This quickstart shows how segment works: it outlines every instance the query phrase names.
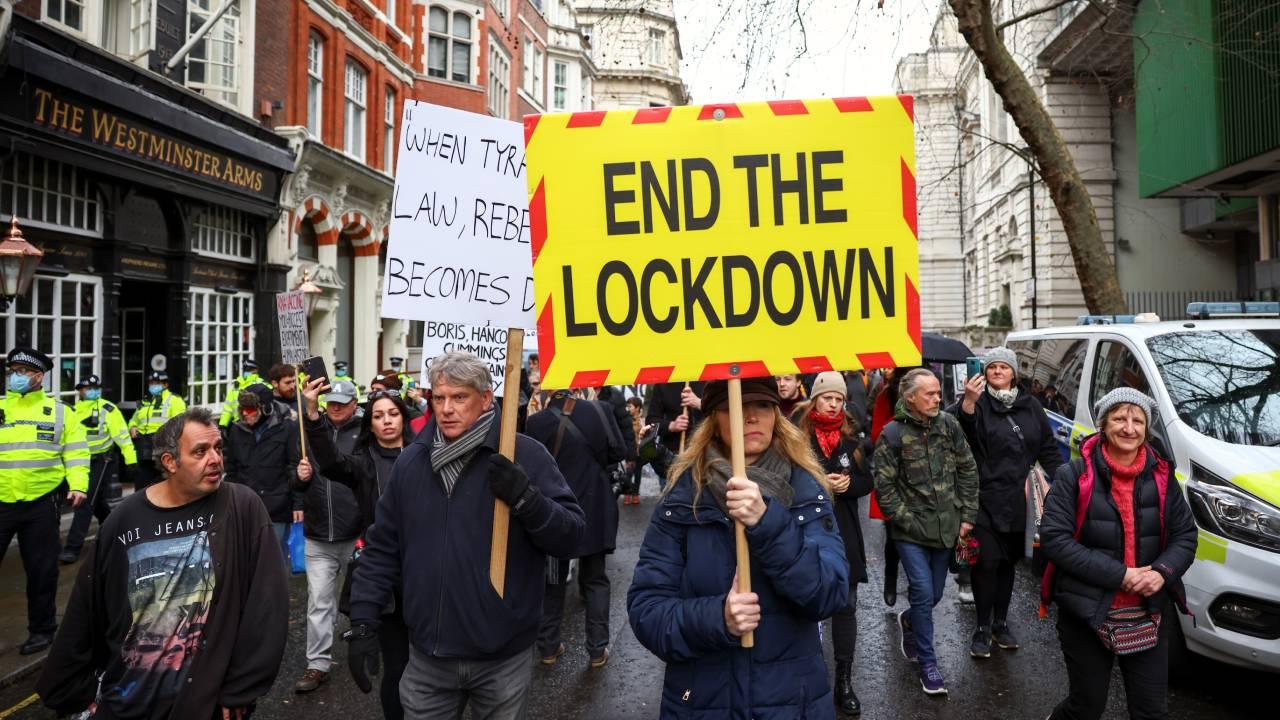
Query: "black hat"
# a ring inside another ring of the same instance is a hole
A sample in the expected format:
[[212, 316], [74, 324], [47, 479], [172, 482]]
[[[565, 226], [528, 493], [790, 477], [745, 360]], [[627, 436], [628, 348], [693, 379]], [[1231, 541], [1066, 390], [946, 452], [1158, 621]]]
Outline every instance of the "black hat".
[[400, 367], [404, 362], [404, 358], [394, 356], [389, 358], [390, 365], [396, 368]]
[[348, 363], [342, 360], [338, 360], [334, 362], [334, 366], [335, 370], [341, 373], [345, 373], [345, 372], [348, 367]]
[[242, 371], [257, 371], [259, 368], [259, 366], [254, 359], [245, 359], [242, 364]]
[[89, 376], [78, 381], [75, 386], [75, 389], [80, 389], [84, 387], [101, 387], [100, 377], [96, 375], [89, 375]]
[[274, 404], [274, 400], [271, 388], [264, 384], [256, 383], [239, 392], [238, 397], [238, 405], [242, 408], [257, 408], [264, 415], [271, 414]]
[[169, 377], [165, 371], [155, 370], [148, 375], [148, 380], [167, 382], [169, 381]]
[[26, 347], [14, 347], [7, 355], [7, 365], [21, 364], [29, 366], [43, 373], [49, 372], [52, 367], [52, 361], [47, 355], [34, 348]]
[[[747, 378], [741, 380], [743, 403], [762, 401], [776, 405], [780, 405], [781, 401], [776, 379], [772, 376], [767, 377]], [[724, 380], [716, 380], [706, 383], [702, 398], [702, 412], [707, 415], [716, 410], [726, 408], [728, 404], [728, 382]]]

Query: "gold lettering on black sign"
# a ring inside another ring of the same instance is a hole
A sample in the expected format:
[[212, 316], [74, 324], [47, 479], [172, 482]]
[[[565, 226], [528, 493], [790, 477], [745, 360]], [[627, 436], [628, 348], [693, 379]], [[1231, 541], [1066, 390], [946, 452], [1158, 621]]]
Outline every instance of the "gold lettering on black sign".
[[91, 107], [87, 108], [69, 101], [61, 99], [48, 90], [36, 89], [36, 101], [35, 122], [150, 161], [162, 163], [191, 174], [206, 177], [253, 192], [261, 192], [264, 184], [264, 172], [249, 167], [224, 154], [215, 154], [186, 143], [163, 136], [149, 129], [135, 125], [115, 114]]

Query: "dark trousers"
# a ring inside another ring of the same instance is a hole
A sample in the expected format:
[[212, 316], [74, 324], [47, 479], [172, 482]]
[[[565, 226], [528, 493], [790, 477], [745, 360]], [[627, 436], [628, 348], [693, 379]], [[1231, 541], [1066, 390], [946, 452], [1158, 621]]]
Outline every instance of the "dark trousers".
[[[602, 552], [578, 559], [578, 582], [585, 606], [587, 651], [592, 658], [601, 656], [608, 644], [609, 630], [610, 585], [605, 566], [606, 553]], [[543, 613], [537, 641], [538, 652], [543, 657], [554, 655], [560, 643], [569, 563], [561, 559], [559, 583], [555, 584], [547, 583], [545, 587]]]
[[139, 452], [139, 460], [134, 471], [134, 491], [138, 492], [155, 483], [160, 482], [163, 478], [158, 468], [150, 457], [143, 459]]
[[991, 625], [994, 615], [994, 624], [1004, 624], [1007, 618], [1014, 582], [1016, 564], [1023, 552], [1024, 536], [1023, 531], [1009, 532], [998, 532], [976, 525], [973, 532], [979, 544], [978, 562], [972, 568], [971, 579], [978, 626]]
[[403, 720], [404, 712], [400, 697], [400, 682], [409, 661], [410, 651], [409, 631], [398, 608], [396, 612], [382, 616], [378, 632], [382, 662], [382, 677], [379, 688], [381, 705], [385, 720]]
[[886, 521], [884, 553], [884, 593], [896, 592], [899, 574], [900, 559], [896, 545], [887, 526]]
[[848, 604], [832, 616], [832, 637], [834, 649], [834, 657], [837, 662], [852, 662], [854, 658], [857, 635], [857, 624], [856, 615], [858, 583], [850, 583]]
[[78, 554], [81, 550], [93, 517], [97, 518], [100, 526], [104, 523], [110, 512], [110, 506], [108, 502], [108, 488], [116, 482], [117, 464], [114, 450], [92, 455], [90, 467], [90, 478], [87, 499], [74, 511], [73, 520], [69, 530], [64, 550]]
[[1052, 711], [1051, 720], [1096, 720], [1102, 717], [1106, 708], [1114, 661], [1118, 659], [1125, 687], [1129, 716], [1133, 720], [1164, 720], [1168, 718], [1167, 697], [1168, 673], [1168, 623], [1179, 621], [1172, 613], [1164, 613], [1158, 645], [1151, 650], [1126, 656], [1116, 656], [1103, 646], [1095, 631], [1085, 622], [1060, 610], [1057, 628], [1065, 661], [1069, 683], [1069, 695]]
[[17, 536], [20, 556], [25, 569], [29, 634], [54, 633], [57, 627], [56, 598], [58, 579], [58, 555], [60, 551], [60, 516], [56, 491], [31, 501], [10, 503], [0, 502], [0, 564], [13, 537]]

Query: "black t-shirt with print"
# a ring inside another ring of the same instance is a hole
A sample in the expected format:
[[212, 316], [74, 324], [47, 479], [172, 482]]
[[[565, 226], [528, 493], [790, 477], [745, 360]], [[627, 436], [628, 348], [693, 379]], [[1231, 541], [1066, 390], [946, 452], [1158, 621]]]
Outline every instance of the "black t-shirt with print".
[[107, 641], [114, 654], [105, 674], [94, 718], [167, 718], [197, 654], [205, 643], [204, 630], [214, 598], [215, 580], [209, 533], [212, 526], [215, 495], [211, 495], [178, 508], [157, 508], [144, 495], [143, 502], [124, 503], [114, 512], [127, 514], [113, 519], [118, 532], [112, 537], [102, 537], [99, 542], [110, 543], [100, 564], [100, 577], [105, 585], [104, 602], [108, 624]]

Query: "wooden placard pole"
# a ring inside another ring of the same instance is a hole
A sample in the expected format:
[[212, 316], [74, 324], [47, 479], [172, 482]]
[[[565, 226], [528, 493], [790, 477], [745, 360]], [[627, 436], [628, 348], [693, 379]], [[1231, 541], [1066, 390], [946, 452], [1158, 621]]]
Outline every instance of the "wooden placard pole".
[[[683, 453], [685, 448], [686, 443], [687, 429], [680, 432], [679, 453]], [[682, 409], [682, 416], [688, 419], [688, 406], [684, 406]], [[684, 389], [686, 390], [690, 389], [690, 382], [684, 382]]]
[[[507, 334], [506, 362], [504, 374], [502, 413], [500, 431], [499, 452], [510, 461], [515, 461], [515, 450], [517, 415], [519, 400], [520, 374], [523, 346], [524, 329], [510, 328]], [[510, 511], [509, 505], [495, 497], [492, 532], [490, 566], [490, 581], [499, 596], [504, 598]]]
[[301, 374], [297, 366], [295, 366], [295, 398], [297, 402], [298, 410], [298, 417], [297, 422], [300, 438], [300, 443], [301, 459], [305, 461], [307, 458], [304, 426], [305, 418], [303, 406], [303, 396], [302, 391], [303, 387]]
[[[741, 382], [740, 378], [731, 378], [727, 382], [731, 438], [731, 455], [732, 477], [747, 478], [746, 469], [744, 439], [744, 419]], [[734, 521], [734, 528], [737, 563], [738, 593], [751, 593], [750, 560], [744, 525], [739, 521]], [[754, 632], [747, 632], [741, 636], [741, 647], [750, 648], [754, 647]]]

